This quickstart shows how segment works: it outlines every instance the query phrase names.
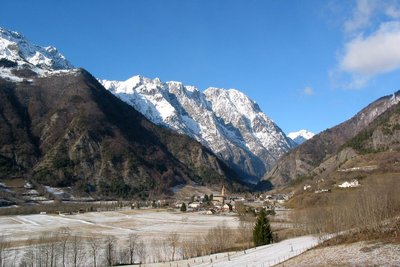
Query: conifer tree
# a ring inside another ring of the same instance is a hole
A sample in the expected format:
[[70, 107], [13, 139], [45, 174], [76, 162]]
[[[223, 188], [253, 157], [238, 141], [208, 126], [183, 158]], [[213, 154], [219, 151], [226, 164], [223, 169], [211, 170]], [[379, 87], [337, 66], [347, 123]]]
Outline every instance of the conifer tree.
[[185, 212], [186, 212], [187, 208], [186, 209], [186, 204], [184, 203], [182, 203], [182, 205], [180, 209], [180, 211]]
[[206, 194], [205, 194], [203, 199], [203, 203], [208, 203], [209, 201], [209, 196]]
[[272, 231], [270, 225], [269, 221], [267, 217], [266, 212], [263, 208], [259, 214], [257, 218], [257, 221], [254, 227], [253, 232], [253, 239], [255, 246], [260, 246], [272, 243], [273, 241]]

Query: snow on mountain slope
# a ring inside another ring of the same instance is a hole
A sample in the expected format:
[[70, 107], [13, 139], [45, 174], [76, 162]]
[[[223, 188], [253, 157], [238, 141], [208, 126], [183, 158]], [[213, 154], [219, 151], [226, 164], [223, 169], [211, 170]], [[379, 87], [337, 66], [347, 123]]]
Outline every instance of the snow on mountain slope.
[[46, 75], [52, 73], [55, 71], [70, 70], [75, 68], [63, 55], [59, 53], [57, 49], [51, 46], [46, 47], [42, 47], [31, 43], [22, 35], [16, 32], [7, 30], [0, 27], [0, 76], [13, 81], [21, 81], [21, 78], [16, 74], [4, 69], [9, 68], [14, 68], [14, 70], [28, 69], [40, 75]]
[[[151, 121], [157, 124], [162, 125], [193, 137], [222, 158], [247, 181], [256, 183], [271, 167], [277, 159], [294, 146], [292, 141], [261, 111], [257, 104], [239, 91], [210, 88], [203, 92], [192, 86], [185, 86], [179, 82], [163, 82], [158, 79], [150, 79], [140, 76], [135, 76], [125, 81], [112, 81], [100, 80], [104, 87], [143, 114]], [[74, 71], [74, 66], [61, 54], [53, 47], [42, 47], [31, 43], [21, 34], [0, 27], [0, 77], [13, 82], [30, 81], [30, 78], [36, 75], [43, 76], [53, 75], [62, 72]]]
[[164, 83], [157, 78], [153, 80], [139, 76], [135, 76], [125, 81], [113, 81], [99, 80], [105, 88], [109, 90], [121, 99], [134, 107], [154, 123], [166, 126], [179, 132], [193, 137], [229, 163], [231, 167], [240, 173], [247, 182], [256, 182], [267, 171], [268, 171], [278, 158], [293, 147], [293, 142], [280, 130], [278, 126], [261, 111], [258, 105], [241, 92], [232, 89], [228, 90], [214, 88], [210, 88], [202, 92], [192, 86], [185, 86], [181, 83], [173, 81]]
[[303, 130], [298, 131], [296, 132], [292, 132], [287, 135], [290, 138], [296, 143], [299, 145], [311, 138], [315, 135], [315, 134], [309, 131], [303, 129]]

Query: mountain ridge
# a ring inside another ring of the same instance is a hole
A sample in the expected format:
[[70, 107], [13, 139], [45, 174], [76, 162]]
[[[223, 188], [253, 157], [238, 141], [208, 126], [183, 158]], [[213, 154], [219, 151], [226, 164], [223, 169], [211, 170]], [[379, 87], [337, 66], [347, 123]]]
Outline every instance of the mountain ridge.
[[333, 155], [347, 142], [353, 138], [368, 126], [372, 122], [383, 113], [400, 102], [400, 90], [390, 95], [384, 96], [371, 103], [360, 111], [350, 119], [340, 124], [326, 130], [316, 135], [291, 151], [282, 157], [268, 174], [264, 176], [262, 180], [271, 182], [273, 185], [278, 187], [300, 178], [309, 176], [311, 171]]
[[18, 66], [30, 65], [34, 67], [33, 70], [42, 73], [47, 71], [62, 70], [68, 70], [76, 68], [53, 46], [44, 47], [32, 44], [28, 39], [18, 32], [12, 31], [0, 27], [0, 58], [9, 60], [18, 64]]
[[151, 79], [140, 76], [134, 76], [125, 81], [115, 81], [99, 80], [105, 87], [121, 99], [133, 106], [150, 120], [155, 123], [188, 135], [196, 139], [226, 161], [248, 181], [256, 183], [259, 179], [275, 162], [281, 156], [295, 145], [273, 121], [264, 114], [256, 103], [241, 92], [235, 89], [223, 89], [211, 87], [202, 92], [193, 86], [185, 86], [180, 82], [172, 81], [163, 83], [159, 78]]

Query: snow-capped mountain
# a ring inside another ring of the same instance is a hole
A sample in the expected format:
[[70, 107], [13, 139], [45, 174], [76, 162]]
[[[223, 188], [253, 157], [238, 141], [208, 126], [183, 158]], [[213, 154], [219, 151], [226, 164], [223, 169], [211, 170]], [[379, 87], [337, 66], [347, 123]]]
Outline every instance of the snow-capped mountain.
[[[293, 141], [286, 136], [277, 125], [262, 112], [256, 103], [240, 92], [233, 89], [227, 90], [215, 88], [210, 88], [202, 92], [192, 86], [185, 86], [179, 82], [163, 82], [158, 79], [150, 79], [139, 76], [135, 76], [125, 81], [113, 81], [99, 80], [103, 86], [124, 101], [128, 103], [154, 123], [167, 127], [194, 138], [221, 157], [247, 181], [256, 183], [272, 166], [276, 160], [294, 146]], [[77, 71], [69, 61], [53, 47], [44, 47], [32, 44], [24, 36], [19, 33], [0, 28], [0, 77], [16, 82], [30, 81], [36, 76], [47, 76], [66, 72]]]
[[[45, 47], [39, 46], [31, 43], [22, 35], [17, 32], [7, 30], [0, 27], [0, 76], [15, 81], [22, 81], [24, 75], [21, 73], [17, 74], [16, 70], [28, 69], [40, 75], [46, 75], [58, 71], [74, 69], [74, 66], [55, 48], [51, 46]], [[15, 70], [9, 70], [11, 66]]]
[[257, 104], [240, 91], [232, 89], [227, 90], [215, 88], [209, 88], [203, 92], [192, 86], [185, 86], [181, 83], [172, 81], [164, 83], [157, 78], [151, 79], [140, 76], [135, 76], [125, 81], [115, 81], [99, 80], [103, 86], [121, 99], [134, 107], [154, 123], [165, 126], [192, 137], [199, 141], [225, 160], [248, 181], [255, 182], [267, 171], [271, 168], [277, 159], [293, 147], [294, 143], [286, 136], [276, 124], [263, 113]]
[[298, 131], [296, 132], [292, 132], [287, 135], [290, 138], [297, 144], [299, 145], [303, 143], [309, 139], [311, 139], [315, 134], [309, 131], [303, 129], [303, 130]]
[[[228, 190], [246, 189], [238, 175], [224, 162], [208, 149], [193, 139], [152, 123], [137, 111], [112, 95], [85, 69], [76, 69], [60, 54], [53, 48], [45, 48], [31, 44], [24, 37], [17, 33], [1, 29], [0, 45], [0, 179], [5, 178], [27, 176], [38, 184], [55, 187], [68, 186], [74, 187], [74, 192], [82, 189], [81, 194], [94, 194], [95, 198], [110, 197], [123, 198], [128, 195], [152, 198], [171, 195], [173, 187], [188, 184], [201, 184], [212, 188], [224, 184]], [[15, 202], [17, 197], [11, 194], [9, 199], [7, 195], [5, 201]], [[86, 184], [88, 188], [96, 188], [95, 192], [86, 190], [86, 186], [78, 188], [80, 183]]]

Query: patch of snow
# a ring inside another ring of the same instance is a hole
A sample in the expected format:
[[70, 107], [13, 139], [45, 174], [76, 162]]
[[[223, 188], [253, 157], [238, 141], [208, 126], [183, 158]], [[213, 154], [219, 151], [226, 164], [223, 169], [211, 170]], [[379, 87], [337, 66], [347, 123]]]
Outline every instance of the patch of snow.
[[34, 195], [38, 195], [40, 193], [38, 191], [34, 189], [31, 189], [27, 191], [22, 194], [26, 196], [30, 195], [30, 196]]
[[304, 185], [303, 190], [306, 191], [306, 190], [311, 189], [311, 185]]
[[50, 193], [56, 197], [62, 199], [68, 199], [70, 198], [70, 194], [66, 192], [64, 188], [58, 188], [47, 186], [45, 186], [46, 191]]
[[303, 253], [319, 244], [322, 240], [317, 237], [313, 236], [304, 236], [285, 240], [280, 242], [254, 248], [243, 251], [230, 252], [214, 254], [200, 257], [192, 258], [185, 260], [163, 263], [145, 264], [149, 267], [174, 266], [194, 266], [232, 267], [255, 266], [272, 266], [278, 264]]
[[368, 166], [363, 166], [355, 167], [344, 169], [337, 170], [340, 172], [347, 172], [364, 171], [372, 171], [378, 168], [378, 166], [376, 165], [372, 165]]
[[327, 189], [318, 189], [320, 190], [316, 190], [314, 193], [318, 194], [319, 193], [325, 193], [330, 191]]
[[32, 189], [33, 187], [34, 186], [30, 183], [28, 182], [26, 182], [24, 186], [24, 188], [28, 189]]
[[200, 129], [198, 123], [196, 121], [189, 117], [184, 115], [183, 117], [182, 115], [182, 120], [187, 127], [192, 132], [194, 136], [198, 136], [200, 133]]
[[17, 75], [12, 74], [11, 70], [7, 68], [0, 67], [0, 77], [13, 82], [23, 82], [24, 80], [25, 79], [15, 76]]

